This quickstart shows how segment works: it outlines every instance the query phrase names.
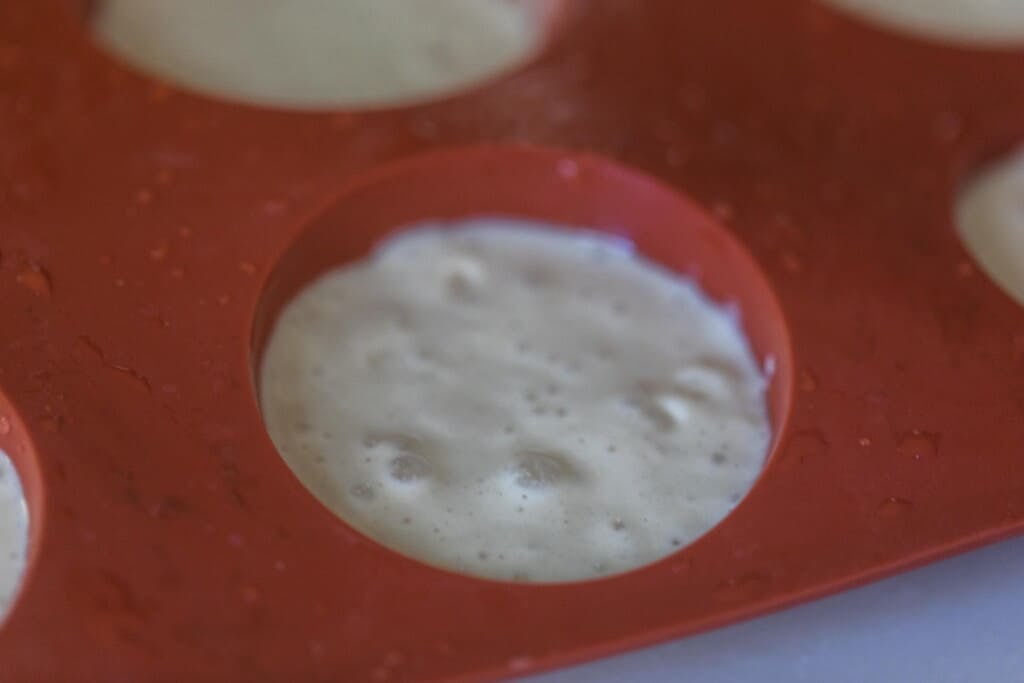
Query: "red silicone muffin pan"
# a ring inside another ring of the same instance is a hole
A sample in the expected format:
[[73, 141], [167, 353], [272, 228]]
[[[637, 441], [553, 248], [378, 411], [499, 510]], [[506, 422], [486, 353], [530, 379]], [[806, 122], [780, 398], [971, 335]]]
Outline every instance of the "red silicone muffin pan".
[[[804, 601], [1024, 530], [1024, 312], [973, 266], [951, 226], [951, 202], [965, 174], [1024, 134], [1024, 50], [982, 51], [920, 41], [869, 27], [810, 0], [690, 2], [667, 0], [570, 2], [544, 53], [523, 69], [444, 102], [373, 112], [271, 110], [196, 96], [144, 76], [95, 49], [80, 8], [62, 0], [0, 3], [0, 412], [6, 419], [0, 445], [16, 462], [28, 495], [32, 524], [30, 562], [19, 598], [0, 632], [0, 676], [4, 681], [479, 680], [519, 675], [706, 629]], [[290, 295], [324, 269], [358, 257], [387, 232], [415, 220], [500, 212], [596, 227], [632, 236], [647, 256], [693, 275], [717, 299], [737, 302], [760, 358], [776, 366], [769, 402], [777, 436], [763, 477], [730, 517], [693, 545], [655, 565], [607, 579], [564, 585], [517, 585], [458, 576], [402, 557], [351, 530], [309, 496], [276, 454], [258, 415], [253, 369], [275, 315]]]

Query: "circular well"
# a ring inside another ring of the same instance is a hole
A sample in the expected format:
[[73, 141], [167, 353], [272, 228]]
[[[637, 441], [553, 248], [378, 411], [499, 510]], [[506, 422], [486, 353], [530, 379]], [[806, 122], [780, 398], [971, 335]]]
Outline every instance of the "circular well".
[[983, 269], [1011, 298], [1024, 306], [1024, 146], [1019, 148], [993, 161], [974, 174], [958, 193], [954, 210], [956, 228], [966, 247]]
[[266, 284], [253, 326], [253, 366], [258, 369], [278, 314], [296, 294], [321, 274], [366, 256], [376, 245], [404, 227], [427, 222], [450, 222], [480, 216], [502, 217], [565, 226], [578, 226], [629, 239], [641, 257], [691, 278], [715, 303], [737, 308], [741, 326], [761, 367], [770, 368], [766, 407], [772, 427], [772, 449], [789, 413], [792, 365], [787, 331], [773, 293], [746, 250], [698, 206], [651, 178], [600, 158], [532, 148], [496, 146], [440, 152], [387, 166], [366, 175], [342, 191], [285, 252]]
[[42, 482], [35, 456], [24, 422], [0, 391], [0, 625], [14, 607], [34, 559], [34, 553], [42, 534], [42, 521], [43, 497]]
[[1002, 0], [820, 0], [826, 4], [864, 20], [905, 34], [947, 43], [1002, 48], [1024, 46], [1024, 3]]
[[99, 47], [143, 71], [205, 95], [254, 104], [295, 109], [374, 108], [407, 105], [449, 96], [504, 74], [528, 61], [542, 49], [562, 12], [562, 0], [290, 0], [174, 0], [96, 0], [85, 7], [93, 38]]

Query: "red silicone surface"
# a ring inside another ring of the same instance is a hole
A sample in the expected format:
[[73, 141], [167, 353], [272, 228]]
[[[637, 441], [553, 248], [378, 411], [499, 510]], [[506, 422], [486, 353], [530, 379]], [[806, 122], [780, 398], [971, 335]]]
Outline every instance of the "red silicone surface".
[[[378, 112], [287, 112], [215, 101], [146, 78], [97, 51], [79, 14], [60, 0], [11, 0], [0, 5], [0, 407], [10, 426], [0, 437], [24, 479], [33, 520], [31, 561], [20, 597], [0, 632], [0, 670], [4, 681], [480, 680], [534, 671], [702, 630], [818, 596], [1019, 532], [1024, 526], [1024, 313], [973, 267], [950, 226], [950, 204], [964, 173], [1019, 139], [1024, 128], [1023, 50], [977, 51], [918, 41], [867, 27], [808, 0], [702, 2], [595, 0], [573, 2], [538, 61], [483, 87], [444, 102]], [[771, 399], [778, 443], [756, 488], [722, 525], [672, 558], [629, 574], [574, 585], [532, 586], [474, 580], [423, 566], [362, 538], [314, 501], [278, 458], [261, 425], [253, 384], [254, 357], [285, 298], [321, 270], [359, 256], [381, 235], [415, 219], [501, 212], [586, 224], [631, 235], [648, 256], [693, 274], [718, 298], [738, 301], [758, 353], [777, 361]]]

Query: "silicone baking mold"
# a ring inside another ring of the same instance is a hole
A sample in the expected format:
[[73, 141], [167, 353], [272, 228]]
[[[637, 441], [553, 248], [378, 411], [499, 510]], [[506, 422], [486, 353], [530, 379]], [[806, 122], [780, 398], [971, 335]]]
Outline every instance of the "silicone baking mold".
[[[0, 631], [0, 672], [4, 681], [349, 680], [484, 680], [540, 670], [696, 632], [806, 600], [1021, 532], [1024, 520], [1024, 312], [974, 268], [951, 227], [951, 203], [964, 174], [1020, 139], [1024, 128], [1023, 50], [973, 50], [920, 41], [869, 27], [810, 0], [696, 2], [600, 0], [569, 2], [543, 54], [515, 73], [440, 103], [371, 112], [269, 110], [199, 97], [136, 73], [93, 47], [80, 5], [55, 0], [0, 3], [0, 411], [7, 419], [0, 446], [13, 457], [25, 484], [32, 520], [30, 563], [19, 598]], [[399, 556], [351, 530], [308, 495], [276, 454], [261, 424], [252, 369], [275, 315], [290, 294], [325, 268], [359, 257], [382, 235], [414, 220], [501, 212], [588, 225], [632, 236], [647, 256], [690, 273], [718, 299], [737, 302], [758, 354], [774, 369], [771, 402], [776, 444], [757, 486], [728, 519], [690, 547], [653, 566], [606, 579], [563, 585], [516, 585], [457, 576]]]

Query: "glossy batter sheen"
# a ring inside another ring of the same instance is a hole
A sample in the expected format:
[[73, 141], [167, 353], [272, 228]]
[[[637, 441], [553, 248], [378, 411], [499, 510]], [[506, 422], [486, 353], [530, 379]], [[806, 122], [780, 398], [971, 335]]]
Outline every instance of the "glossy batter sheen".
[[952, 42], [982, 44], [1024, 44], [1024, 0], [822, 0], [866, 18], [908, 33]]
[[960, 195], [956, 209], [957, 227], [966, 245], [988, 274], [1012, 297], [1024, 306], [1024, 147], [984, 170]]
[[347, 522], [390, 548], [432, 564], [484, 577], [529, 581], [578, 580], [635, 568], [671, 554], [717, 524], [749, 489], [764, 464], [770, 433], [765, 403], [766, 382], [731, 310], [714, 304], [690, 283], [633, 255], [629, 244], [609, 237], [492, 219], [481, 219], [450, 226], [418, 226], [382, 246], [371, 259], [330, 273], [309, 286], [283, 312], [264, 355], [261, 390], [265, 421], [280, 453], [309, 489]]
[[385, 105], [444, 95], [492, 76], [528, 58], [538, 46], [544, 32], [539, 10], [544, 0], [104, 0], [94, 16], [94, 36], [100, 44], [141, 69], [205, 93], [255, 102], [300, 107]]
[[0, 450], [0, 617], [7, 612], [15, 596], [25, 567], [28, 536], [28, 519], [27, 508], [19, 478], [13, 464], [5, 453]]

